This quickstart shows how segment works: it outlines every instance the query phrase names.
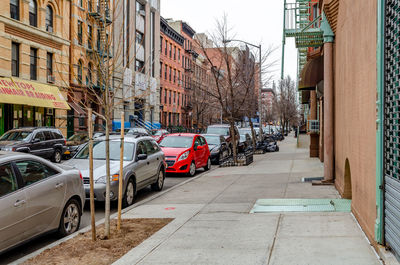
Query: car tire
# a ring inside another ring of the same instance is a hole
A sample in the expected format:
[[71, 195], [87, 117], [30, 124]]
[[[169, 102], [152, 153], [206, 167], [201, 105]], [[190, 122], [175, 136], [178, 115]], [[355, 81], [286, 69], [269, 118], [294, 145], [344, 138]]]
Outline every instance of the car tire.
[[193, 177], [195, 174], [196, 168], [195, 163], [193, 160], [190, 165], [189, 172], [186, 174], [190, 177]]
[[206, 166], [204, 166], [204, 170], [207, 171], [211, 169], [211, 160], [209, 156], [207, 162]]
[[60, 150], [59, 149], [55, 149], [55, 151], [54, 152], [51, 160], [56, 163], [60, 163], [62, 159], [62, 154]]
[[128, 207], [132, 205], [134, 202], [136, 198], [136, 186], [135, 182], [133, 178], [130, 178], [128, 181], [123, 198], [123, 205], [124, 207]]
[[165, 173], [163, 169], [164, 168], [161, 168], [158, 173], [156, 182], [151, 185], [151, 189], [154, 191], [161, 191], [163, 187], [165, 178]]
[[79, 203], [76, 199], [70, 199], [65, 206], [62, 213], [58, 230], [59, 235], [63, 237], [71, 234], [77, 231], [78, 231], [80, 225], [81, 217], [81, 207]]
[[279, 150], [279, 146], [276, 146], [276, 147], [275, 151], [278, 152]]

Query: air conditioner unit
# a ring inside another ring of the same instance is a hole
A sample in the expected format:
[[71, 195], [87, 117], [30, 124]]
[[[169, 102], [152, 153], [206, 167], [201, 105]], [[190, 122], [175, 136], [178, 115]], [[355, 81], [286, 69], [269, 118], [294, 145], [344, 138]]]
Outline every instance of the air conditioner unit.
[[48, 78], [47, 79], [49, 83], [55, 83], [55, 79], [54, 75], [48, 75]]
[[54, 113], [54, 109], [52, 108], [47, 108], [46, 111], [46, 115], [53, 115]]

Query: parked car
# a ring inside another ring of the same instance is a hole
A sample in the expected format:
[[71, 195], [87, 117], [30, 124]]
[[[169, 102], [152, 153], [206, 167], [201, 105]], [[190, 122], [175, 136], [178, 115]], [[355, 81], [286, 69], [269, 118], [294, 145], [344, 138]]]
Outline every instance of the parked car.
[[252, 139], [248, 133], [245, 133], [240, 135], [240, 139], [238, 147], [239, 152], [245, 152], [247, 149], [252, 147]]
[[157, 130], [152, 130], [151, 133], [153, 138], [154, 138], [157, 143], [160, 143], [163, 138], [170, 133], [167, 130], [163, 129], [155, 129]]
[[58, 129], [45, 127], [27, 127], [25, 128], [13, 129], [5, 133], [0, 139], [0, 150], [5, 151], [12, 151], [28, 153], [46, 158], [50, 158], [53, 162], [60, 163], [63, 155], [65, 151], [66, 140], [62, 134]]
[[230, 150], [230, 154], [232, 154], [233, 146], [233, 140], [234, 138], [236, 142], [236, 146], [240, 145], [239, 144], [240, 135], [238, 130], [236, 126], [234, 127], [235, 135], [233, 136], [230, 135], [230, 125], [226, 124], [217, 124], [215, 125], [211, 125], [207, 127], [206, 135], [207, 134], [215, 134], [222, 135], [224, 136]]
[[219, 164], [219, 161], [224, 159], [228, 157], [229, 155], [229, 150], [228, 145], [223, 135], [209, 134], [203, 134], [202, 136], [206, 139], [210, 152], [211, 159], [211, 163], [214, 164]]
[[52, 231], [56, 231], [63, 236], [70, 235], [79, 229], [80, 222], [85, 199], [85, 194], [83, 186], [81, 174], [78, 170], [64, 166], [57, 166], [48, 161], [36, 156], [15, 152], [6, 152], [0, 151], [0, 158], [0, 253], [25, 242], [30, 239], [46, 232]]
[[169, 173], [184, 173], [194, 177], [196, 169], [204, 167], [203, 168], [208, 171], [211, 167], [211, 161], [209, 147], [204, 137], [198, 134], [184, 133], [176, 133], [167, 135], [160, 143], [160, 146], [165, 155], [167, 167], [166, 172]]
[[[162, 190], [164, 184], [165, 174], [165, 168], [164, 155], [160, 148], [152, 137], [125, 135], [124, 140], [123, 185], [124, 196], [123, 197], [123, 205], [128, 206], [133, 205], [137, 191], [150, 185], [153, 190], [158, 191]], [[93, 144], [94, 186], [95, 201], [105, 201], [106, 177], [105, 149], [106, 145], [105, 136], [95, 140]], [[110, 152], [110, 164], [111, 172], [110, 181], [111, 183], [110, 200], [118, 200], [118, 184], [120, 164], [120, 137], [117, 135], [111, 135], [109, 144]], [[84, 185], [87, 199], [89, 199], [90, 188], [89, 171], [89, 147], [87, 143], [73, 158], [63, 164], [77, 168], [82, 172]]]
[[149, 136], [151, 135], [149, 131], [147, 129], [140, 127], [132, 127], [134, 128], [129, 128], [129, 129], [126, 134], [132, 134], [130, 135], [137, 134], [147, 135]]
[[[246, 128], [248, 127], [244, 128], [240, 128], [239, 130], [239, 134], [242, 135], [248, 134], [250, 137], [252, 141], [252, 131], [251, 127]], [[256, 141], [259, 134], [259, 130], [258, 132], [256, 129], [252, 129], [254, 130], [254, 134], [256, 137]]]
[[88, 133], [82, 132], [80, 132], [76, 133], [66, 140], [66, 149], [63, 155], [67, 158], [72, 157], [73, 157], [78, 150], [86, 143], [90, 140], [89, 139]]

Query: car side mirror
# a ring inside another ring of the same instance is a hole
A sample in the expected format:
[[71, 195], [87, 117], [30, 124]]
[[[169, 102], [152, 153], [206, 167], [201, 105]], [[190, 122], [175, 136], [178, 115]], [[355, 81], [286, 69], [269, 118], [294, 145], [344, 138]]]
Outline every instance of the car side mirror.
[[137, 160], [140, 160], [138, 161], [142, 160], [146, 160], [147, 158], [147, 154], [140, 154], [137, 156]]
[[40, 142], [40, 139], [36, 138], [31, 141], [32, 143], [36, 143]]

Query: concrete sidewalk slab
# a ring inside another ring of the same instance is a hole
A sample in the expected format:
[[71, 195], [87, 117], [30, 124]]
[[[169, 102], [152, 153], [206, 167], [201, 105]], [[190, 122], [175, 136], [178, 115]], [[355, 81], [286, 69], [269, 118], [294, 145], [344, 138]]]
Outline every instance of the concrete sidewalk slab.
[[319, 177], [323, 175], [323, 166], [317, 159], [309, 159], [307, 149], [297, 149], [296, 139], [289, 136], [280, 144], [280, 152], [256, 155], [252, 164], [245, 167], [236, 167], [218, 168], [128, 212], [123, 217], [128, 218], [173, 217], [173, 221], [140, 245], [129, 252], [115, 264], [233, 264], [303, 265], [316, 264], [342, 265], [349, 264], [381, 264], [350, 213], [261, 213], [253, 214], [249, 213], [257, 199], [268, 198], [339, 198], [338, 193], [333, 186], [313, 186], [309, 183], [300, 182], [302, 177]]

